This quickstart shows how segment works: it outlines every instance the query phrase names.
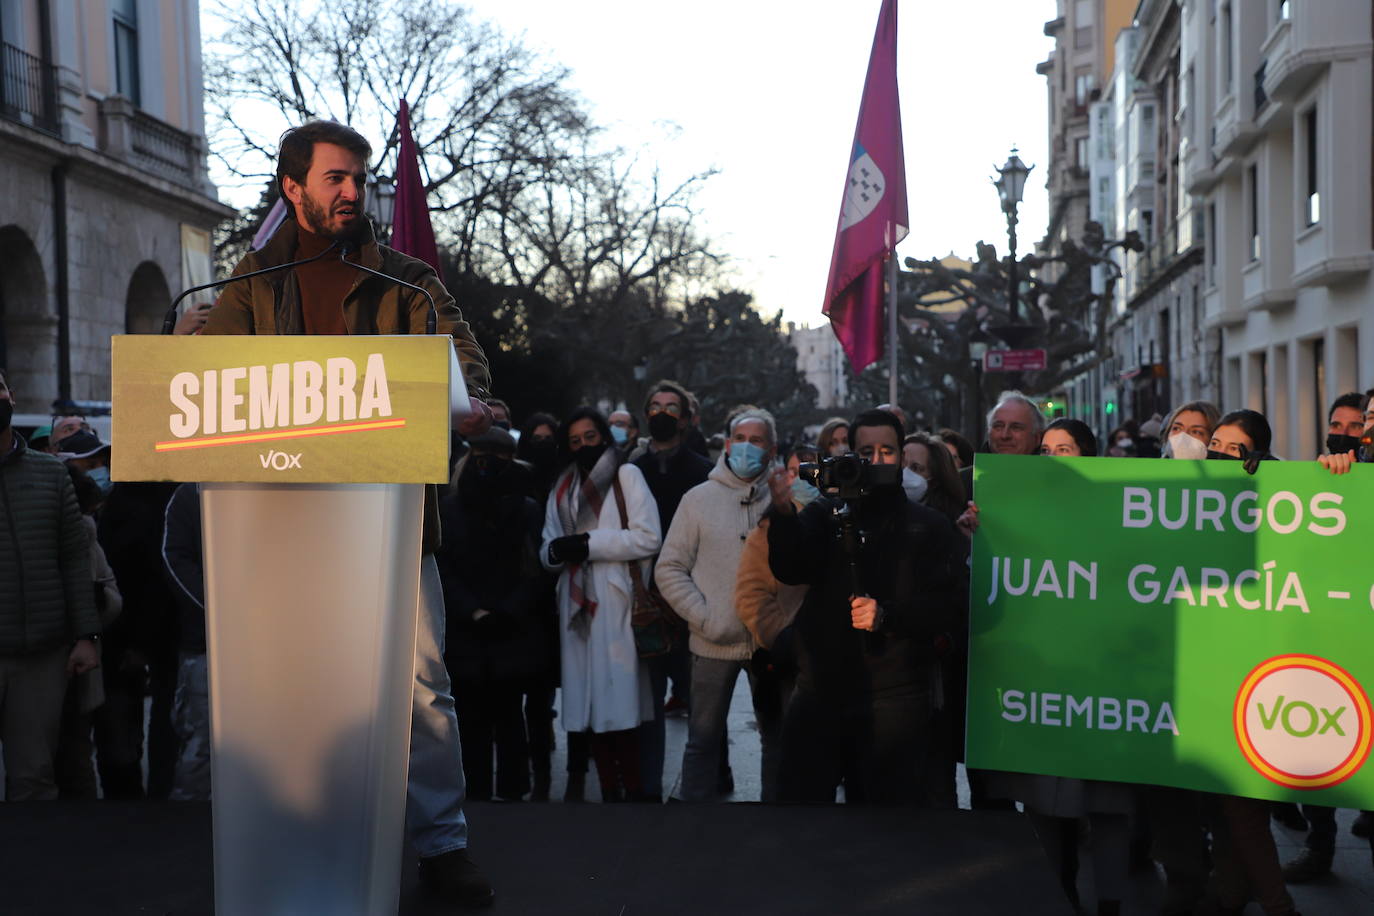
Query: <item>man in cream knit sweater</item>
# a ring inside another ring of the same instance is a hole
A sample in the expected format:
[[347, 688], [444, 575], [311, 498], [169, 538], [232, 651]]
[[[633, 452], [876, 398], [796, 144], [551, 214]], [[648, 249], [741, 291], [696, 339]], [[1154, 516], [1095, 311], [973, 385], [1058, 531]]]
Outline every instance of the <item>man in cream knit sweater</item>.
[[760, 709], [758, 691], [748, 665], [755, 647], [751, 635], [739, 619], [734, 602], [736, 574], [745, 541], [769, 506], [770, 494], [765, 478], [776, 452], [776, 430], [773, 418], [766, 410], [746, 406], [732, 416], [726, 448], [706, 482], [687, 492], [675, 514], [656, 567], [655, 579], [662, 595], [690, 627], [691, 701], [688, 737], [682, 768], [680, 795], [683, 801], [709, 801], [715, 794], [719, 753], [733, 691], [741, 670], [749, 673], [762, 745], [764, 801], [773, 794], [777, 767], [776, 747], [779, 723]]

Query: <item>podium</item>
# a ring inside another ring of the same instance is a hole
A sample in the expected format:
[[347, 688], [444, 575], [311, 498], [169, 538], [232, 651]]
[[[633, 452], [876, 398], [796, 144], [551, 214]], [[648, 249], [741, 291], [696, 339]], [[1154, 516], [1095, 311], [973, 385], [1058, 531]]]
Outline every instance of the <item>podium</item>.
[[292, 914], [395, 914], [399, 900], [419, 587], [425, 484], [447, 481], [450, 425], [468, 406], [467, 390], [449, 337], [130, 337], [113, 338], [113, 480], [200, 483], [212, 741], [212, 797], [216, 912], [222, 916]]

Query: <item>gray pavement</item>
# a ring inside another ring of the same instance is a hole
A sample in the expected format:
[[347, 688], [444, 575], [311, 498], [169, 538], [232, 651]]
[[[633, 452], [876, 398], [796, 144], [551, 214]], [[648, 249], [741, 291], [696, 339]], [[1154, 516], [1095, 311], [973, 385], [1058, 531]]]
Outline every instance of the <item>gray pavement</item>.
[[[1338, 841], [1332, 875], [1312, 884], [1290, 885], [1289, 890], [1303, 916], [1374, 916], [1374, 870], [1369, 841], [1350, 835], [1349, 828], [1357, 813], [1343, 810], [1338, 813]], [[730, 757], [736, 790], [722, 802], [758, 802], [761, 795], [761, 751], [746, 678], [741, 676], [736, 686], [728, 722]], [[1131, 876], [1131, 898], [1124, 903], [1123, 913], [1129, 916], [1156, 914], [1163, 899], [1163, 873], [1156, 867]], [[678, 782], [687, 732], [686, 718], [667, 719], [664, 779], [665, 793], [670, 794]], [[1303, 834], [1272, 824], [1281, 862], [1290, 860], [1302, 850]], [[561, 800], [566, 780], [565, 733], [557, 729], [558, 746], [553, 765], [553, 797]], [[1093, 900], [1090, 858], [1084, 852], [1081, 885], [1083, 901]], [[961, 766], [959, 776], [959, 804], [963, 809], [969, 807], [968, 787]], [[594, 771], [587, 779], [587, 800], [600, 800]], [[1245, 910], [1246, 916], [1262, 916], [1262, 910], [1254, 903]]]

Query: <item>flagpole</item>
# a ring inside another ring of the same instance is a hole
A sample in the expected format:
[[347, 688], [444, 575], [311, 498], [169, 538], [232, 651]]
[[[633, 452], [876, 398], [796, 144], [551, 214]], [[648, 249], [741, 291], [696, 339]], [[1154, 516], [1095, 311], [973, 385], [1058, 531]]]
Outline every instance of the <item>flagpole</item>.
[[887, 329], [889, 358], [888, 403], [898, 407], [897, 340], [897, 288], [898, 268], [895, 248], [888, 253], [888, 297], [887, 310], [888, 316]]

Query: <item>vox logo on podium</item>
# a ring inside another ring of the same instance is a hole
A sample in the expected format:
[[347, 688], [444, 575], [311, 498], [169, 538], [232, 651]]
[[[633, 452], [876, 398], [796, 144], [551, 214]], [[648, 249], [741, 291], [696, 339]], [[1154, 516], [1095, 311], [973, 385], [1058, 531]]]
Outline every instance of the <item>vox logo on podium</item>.
[[1252, 767], [1272, 782], [1289, 788], [1319, 789], [1337, 785], [1357, 772], [1369, 756], [1371, 744], [1371, 704], [1362, 686], [1344, 669], [1321, 657], [1294, 654], [1273, 657], [1256, 666], [1241, 684], [1234, 708], [1234, 728], [1240, 750]]
[[303, 453], [289, 454], [274, 450], [272, 450], [258, 457], [263, 468], [282, 471], [294, 468], [299, 470], [302, 466], [300, 461]]

